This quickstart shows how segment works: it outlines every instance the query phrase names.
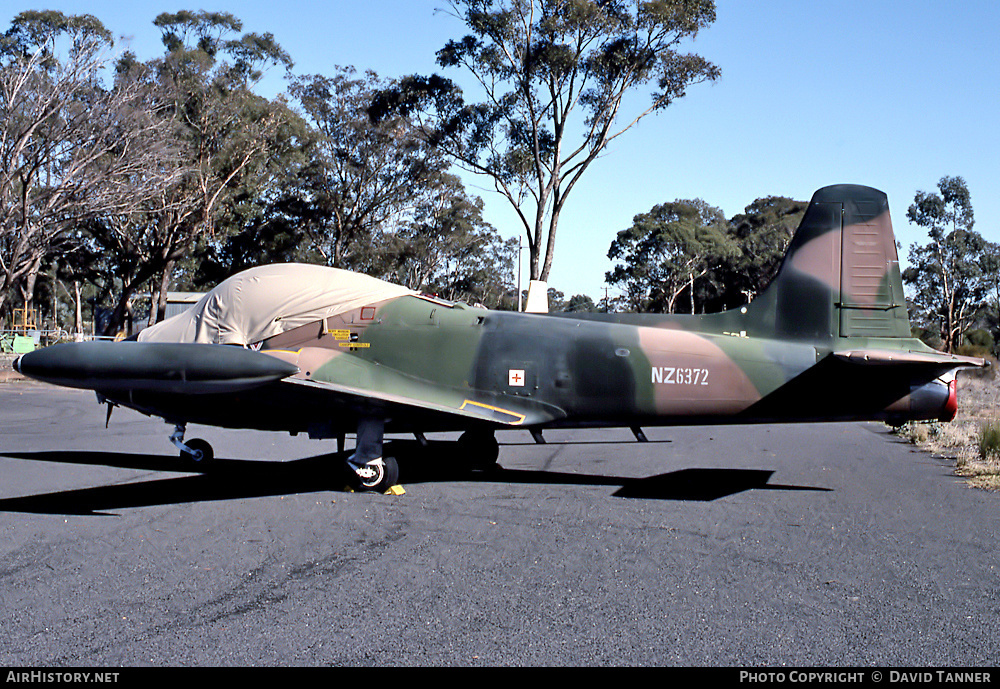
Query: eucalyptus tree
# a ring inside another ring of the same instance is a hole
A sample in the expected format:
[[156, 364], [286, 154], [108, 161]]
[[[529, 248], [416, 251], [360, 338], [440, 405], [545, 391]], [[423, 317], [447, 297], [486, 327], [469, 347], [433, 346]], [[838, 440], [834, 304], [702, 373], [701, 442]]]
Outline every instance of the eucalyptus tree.
[[717, 287], [717, 294], [707, 303], [707, 311], [722, 310], [750, 302], [768, 286], [777, 273], [788, 246], [806, 210], [808, 203], [773, 195], [757, 199], [728, 221], [728, 233], [738, 248], [723, 265], [713, 271], [712, 279]]
[[353, 67], [338, 67], [331, 76], [313, 75], [297, 77], [292, 82], [289, 93], [301, 107], [304, 117], [315, 133], [311, 152], [300, 171], [287, 206], [297, 213], [309, 244], [329, 266], [373, 271], [372, 247], [383, 245], [382, 235], [407, 221], [442, 179], [450, 164], [441, 153], [428, 145], [405, 116], [388, 117], [376, 122], [370, 121], [367, 111], [374, 94], [392, 84], [371, 71], [359, 75]]
[[0, 39], [0, 314], [17, 289], [26, 307], [31, 308], [36, 275], [55, 244], [62, 246], [81, 227], [104, 215], [132, 212], [137, 199], [160, 192], [174, 177], [164, 159], [169, 156], [162, 144], [165, 126], [147, 111], [145, 94], [131, 82], [117, 82], [109, 87], [103, 83], [103, 72], [112, 62], [113, 39], [98, 19], [88, 15], [72, 16], [51, 12], [21, 12]]
[[959, 176], [945, 176], [940, 179], [937, 192], [918, 191], [907, 213], [908, 221], [927, 230], [929, 242], [923, 245], [915, 244], [909, 248], [909, 266], [903, 273], [903, 281], [913, 288], [912, 304], [918, 323], [937, 328], [945, 351], [952, 352], [961, 344], [961, 338], [992, 286], [991, 269], [995, 268], [990, 244], [974, 229], [974, 214], [970, 194], [965, 180]]
[[430, 145], [408, 116], [397, 114], [373, 120], [366, 114], [375, 95], [395, 85], [371, 71], [359, 73], [352, 67], [339, 67], [330, 75], [306, 75], [293, 80], [290, 90], [312, 132], [304, 149], [303, 162], [272, 209], [290, 231], [302, 233], [303, 247], [326, 265], [356, 270], [450, 298], [497, 304], [510, 286], [511, 266], [502, 267], [505, 244], [482, 218], [482, 200], [468, 194], [460, 178], [450, 172], [451, 160], [439, 149]]
[[252, 184], [261, 176], [289, 115], [282, 102], [263, 99], [252, 91], [266, 68], [280, 65], [289, 70], [293, 62], [270, 34], [240, 33], [243, 24], [230, 13], [186, 12], [160, 14], [153, 23], [160, 29], [165, 55], [142, 64], [129, 54], [118, 63], [119, 79], [147, 84], [158, 117], [170, 126], [171, 142], [177, 155], [173, 169], [177, 174], [172, 184], [161, 193], [143, 196], [141, 210], [105, 219], [102, 242], [108, 247], [120, 246], [119, 260], [133, 264], [129, 280], [123, 284], [115, 311], [115, 322], [120, 324], [135, 289], [152, 282], [153, 303], [150, 312], [150, 324], [164, 316], [167, 292], [179, 260], [190, 255], [198, 241], [214, 236], [220, 218], [245, 184]]
[[385, 272], [393, 275], [394, 281], [415, 289], [424, 289], [434, 282], [442, 283], [454, 282], [454, 274], [460, 273], [464, 257], [479, 252], [493, 230], [482, 218], [482, 200], [468, 197], [459, 179], [455, 175], [447, 174], [440, 177], [439, 182], [427, 197], [427, 202], [415, 208], [412, 217], [400, 226], [388, 237], [385, 254], [388, 264]]
[[456, 298], [474, 298], [487, 292], [484, 281], [471, 276], [479, 272], [502, 276], [513, 272], [480, 271], [481, 257], [494, 255], [498, 242], [495, 230], [482, 219], [482, 200], [468, 195], [460, 179], [448, 171], [452, 164], [442, 152], [428, 145], [406, 117], [386, 118], [374, 123], [366, 113], [374, 93], [392, 84], [371, 71], [360, 73], [351, 67], [337, 67], [331, 75], [305, 75], [292, 78], [289, 91], [297, 110], [295, 141], [286, 154], [276, 158], [275, 184], [258, 217], [251, 218], [236, 232], [213, 244], [199, 272], [199, 280], [208, 280], [269, 260], [304, 261], [357, 271]]
[[608, 258], [619, 262], [606, 276], [606, 283], [624, 289], [626, 305], [629, 310], [674, 313], [679, 313], [681, 294], [688, 293], [688, 313], [695, 313], [699, 305], [696, 300], [696, 281], [734, 257], [739, 249], [728, 234], [724, 215], [721, 210], [698, 199], [676, 201], [655, 206], [647, 213], [635, 215], [632, 226], [619, 232], [608, 251]]
[[391, 263], [387, 276], [409, 287], [440, 295], [447, 299], [498, 308], [506, 308], [508, 295], [514, 294], [517, 239], [504, 240], [482, 216], [483, 204], [481, 199], [468, 196], [458, 177], [446, 173], [430, 191], [425, 202], [418, 207], [412, 219], [398, 228], [386, 246], [386, 256]]
[[[552, 265], [558, 225], [569, 196], [589, 167], [618, 138], [648, 114], [660, 111], [684, 95], [691, 84], [718, 79], [720, 70], [702, 56], [680, 52], [682, 44], [715, 21], [715, 4], [710, 0], [451, 0], [452, 13], [463, 20], [471, 33], [448, 43], [436, 54], [439, 66], [464, 69], [471, 76], [483, 101], [470, 104], [456, 84], [438, 75], [406, 77], [376, 100], [370, 112], [375, 119], [397, 112], [417, 116], [426, 138], [447, 153], [467, 170], [486, 176], [513, 208], [527, 237], [531, 279], [547, 281]], [[639, 106], [628, 94], [643, 86], [652, 85], [651, 99]]]

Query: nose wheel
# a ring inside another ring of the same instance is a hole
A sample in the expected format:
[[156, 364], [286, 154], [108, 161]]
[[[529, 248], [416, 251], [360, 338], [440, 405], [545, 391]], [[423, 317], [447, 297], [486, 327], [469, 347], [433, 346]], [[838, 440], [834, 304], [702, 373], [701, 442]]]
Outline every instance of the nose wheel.
[[188, 450], [180, 450], [180, 455], [181, 459], [202, 465], [208, 465], [214, 458], [214, 451], [211, 445], [207, 441], [197, 438], [186, 442]]
[[194, 465], [198, 468], [203, 468], [212, 462], [214, 458], [214, 450], [208, 442], [202, 439], [193, 439], [186, 442], [183, 440], [186, 424], [177, 424], [169, 439], [179, 450], [179, 456], [185, 463]]

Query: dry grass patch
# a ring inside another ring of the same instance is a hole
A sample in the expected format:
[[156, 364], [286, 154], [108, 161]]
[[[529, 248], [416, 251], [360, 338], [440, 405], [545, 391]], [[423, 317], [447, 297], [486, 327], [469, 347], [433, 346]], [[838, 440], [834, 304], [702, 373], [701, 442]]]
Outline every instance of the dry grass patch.
[[1000, 490], [1000, 464], [995, 462], [991, 464], [985, 463], [977, 462], [956, 468], [956, 474], [964, 478], [971, 486], [988, 490]]

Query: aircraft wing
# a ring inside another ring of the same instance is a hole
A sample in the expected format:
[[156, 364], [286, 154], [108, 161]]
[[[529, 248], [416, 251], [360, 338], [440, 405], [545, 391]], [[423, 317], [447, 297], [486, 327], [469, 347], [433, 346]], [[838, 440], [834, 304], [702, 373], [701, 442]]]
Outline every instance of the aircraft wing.
[[369, 409], [378, 406], [396, 414], [416, 411], [508, 426], [533, 426], [564, 418], [567, 414], [558, 407], [526, 398], [487, 396], [482, 393], [441, 386], [403, 374], [383, 366], [369, 365], [371, 375], [366, 385], [353, 385], [333, 380], [312, 379], [297, 376], [284, 379], [281, 384], [300, 386], [337, 398], [352, 407]]
[[306, 386], [324, 391], [356, 407], [367, 407], [380, 406], [399, 411], [408, 409], [447, 415], [509, 426], [533, 426], [565, 417], [564, 411], [550, 405], [523, 400], [516, 404], [506, 403], [502, 405], [473, 400], [461, 395], [448, 395], [448, 401], [442, 400], [437, 390], [428, 390], [428, 397], [415, 396], [358, 388], [331, 382], [288, 378], [284, 383]]
[[[400, 417], [416, 414], [484, 422], [495, 425], [532, 426], [563, 418], [566, 414], [557, 407], [526, 398], [512, 398], [444, 386], [404, 374], [389, 367], [352, 358], [350, 375], [343, 379], [310, 377], [295, 353], [256, 351], [237, 346], [195, 343], [125, 342], [97, 342], [60, 344], [23, 355], [14, 364], [19, 372], [45, 382], [68, 387], [94, 390], [116, 400], [130, 400], [145, 413], [178, 419], [185, 414], [177, 399], [192, 395], [211, 397], [240, 393], [277, 382], [287, 389], [293, 401], [297, 396], [294, 388], [308, 389], [308, 399], [322, 405], [322, 398], [359, 411], [379, 410]], [[210, 424], [214, 402], [192, 402], [188, 406], [198, 410], [197, 419]], [[140, 405], [138, 394], [143, 393]]]

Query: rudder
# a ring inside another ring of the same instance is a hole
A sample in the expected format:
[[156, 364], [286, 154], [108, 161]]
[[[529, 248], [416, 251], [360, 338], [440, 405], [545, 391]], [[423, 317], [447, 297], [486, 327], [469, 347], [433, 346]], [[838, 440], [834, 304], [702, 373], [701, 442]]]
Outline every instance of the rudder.
[[762, 296], [773, 300], [775, 334], [783, 338], [826, 341], [838, 338], [894, 338], [911, 336], [894, 237], [886, 194], [873, 188], [855, 185], [836, 185], [817, 190], [794, 236], [775, 280]]

